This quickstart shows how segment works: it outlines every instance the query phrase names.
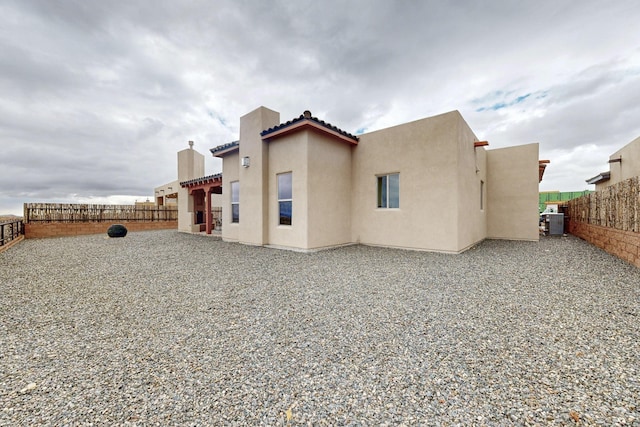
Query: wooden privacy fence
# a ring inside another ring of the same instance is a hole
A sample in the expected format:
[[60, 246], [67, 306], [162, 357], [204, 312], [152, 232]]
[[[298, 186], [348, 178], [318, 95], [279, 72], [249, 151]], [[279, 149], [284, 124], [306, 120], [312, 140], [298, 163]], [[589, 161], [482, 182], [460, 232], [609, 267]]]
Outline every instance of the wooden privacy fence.
[[640, 232], [640, 177], [634, 177], [568, 202], [568, 214], [571, 221], [605, 227], [625, 231]]
[[177, 221], [178, 217], [177, 207], [161, 206], [133, 205], [76, 204], [37, 203], [24, 203], [24, 224], [53, 222], [60, 223], [105, 222], [143, 222], [166, 221]]

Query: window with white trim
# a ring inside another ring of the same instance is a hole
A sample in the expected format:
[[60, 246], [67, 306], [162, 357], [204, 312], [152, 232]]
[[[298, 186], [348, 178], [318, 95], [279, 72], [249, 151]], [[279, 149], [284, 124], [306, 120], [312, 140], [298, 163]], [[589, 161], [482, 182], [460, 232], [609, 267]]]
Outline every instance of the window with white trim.
[[383, 175], [377, 176], [377, 208], [399, 208], [399, 173]]
[[292, 172], [277, 174], [278, 197], [279, 215], [279, 225], [292, 225]]
[[239, 223], [239, 181], [235, 181], [230, 183], [231, 189], [231, 223]]

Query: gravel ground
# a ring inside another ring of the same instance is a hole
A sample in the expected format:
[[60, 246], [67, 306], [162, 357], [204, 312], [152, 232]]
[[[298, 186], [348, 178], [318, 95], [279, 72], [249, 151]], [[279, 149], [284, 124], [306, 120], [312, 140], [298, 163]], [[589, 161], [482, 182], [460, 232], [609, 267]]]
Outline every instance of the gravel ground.
[[25, 241], [0, 255], [0, 425], [444, 425], [640, 425], [640, 270], [576, 238], [543, 238], [539, 243], [487, 241], [459, 256], [355, 246], [307, 254], [226, 243], [214, 238], [168, 231], [130, 233], [123, 239], [109, 239], [101, 235]]

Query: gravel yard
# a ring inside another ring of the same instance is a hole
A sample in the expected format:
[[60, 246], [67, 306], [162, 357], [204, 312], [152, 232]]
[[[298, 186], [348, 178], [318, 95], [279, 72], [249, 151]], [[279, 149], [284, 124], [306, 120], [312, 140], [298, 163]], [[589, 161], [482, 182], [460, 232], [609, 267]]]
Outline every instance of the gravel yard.
[[131, 233], [119, 240], [100, 235], [24, 241], [0, 255], [0, 426], [8, 425], [432, 425], [439, 426], [462, 425], [640, 425], [640, 270], [576, 238], [543, 238], [539, 243], [487, 241], [459, 256], [355, 246], [308, 254], [225, 243], [215, 238], [169, 231]]

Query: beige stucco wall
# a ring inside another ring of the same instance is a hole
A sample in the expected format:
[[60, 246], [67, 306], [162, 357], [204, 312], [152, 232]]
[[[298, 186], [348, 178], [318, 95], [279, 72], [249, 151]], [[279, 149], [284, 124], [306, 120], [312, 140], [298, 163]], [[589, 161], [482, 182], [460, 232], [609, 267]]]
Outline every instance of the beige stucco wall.
[[[458, 231], [457, 242], [457, 251], [462, 251], [485, 239], [487, 234], [486, 219], [486, 187], [487, 177], [486, 152], [483, 147], [474, 147], [474, 143], [478, 139], [461, 116], [457, 121], [458, 135], [457, 139], [458, 161], [457, 169], [458, 173], [457, 188], [457, 227]], [[485, 183], [482, 189], [481, 181]]]
[[[238, 241], [240, 224], [243, 224], [245, 219], [243, 206], [240, 202], [240, 214], [239, 223], [231, 223], [231, 203], [230, 182], [239, 181], [240, 158], [238, 151], [223, 156], [223, 182], [222, 186], [223, 190], [221, 197], [222, 203], [222, 231], [221, 235], [224, 241]], [[243, 188], [240, 182], [240, 198], [242, 198]]]
[[[308, 231], [309, 227], [308, 220], [308, 200], [309, 192], [307, 176], [308, 148], [309, 143], [307, 132], [300, 132], [287, 136], [281, 137], [269, 143], [268, 184], [268, 244], [276, 246], [309, 249]], [[292, 225], [279, 225], [279, 213], [277, 179], [277, 174], [292, 172]]]
[[[457, 172], [459, 127], [462, 116], [455, 111], [433, 117], [361, 135], [359, 145], [353, 152], [352, 241], [366, 244], [448, 252], [458, 252], [458, 182], [459, 176]], [[400, 173], [400, 209], [377, 209], [377, 175]]]
[[249, 157], [250, 161], [250, 167], [239, 167], [241, 225], [238, 231], [238, 240], [243, 243], [255, 245], [265, 245], [268, 241], [268, 190], [267, 185], [269, 181], [269, 147], [267, 143], [262, 141], [260, 133], [264, 130], [279, 124], [280, 118], [279, 113], [264, 107], [260, 107], [240, 118], [240, 133], [239, 154], [240, 158]]
[[193, 198], [189, 196], [188, 189], [180, 187], [178, 190], [178, 230], [185, 232], [191, 232], [195, 231], [193, 224], [195, 212], [193, 202]]
[[223, 198], [222, 194], [213, 193], [212, 195], [211, 193], [211, 205], [212, 209], [215, 208], [221, 207], [222, 206]]
[[188, 148], [177, 153], [178, 195], [178, 231], [189, 232], [199, 231], [199, 226], [194, 226], [196, 206], [194, 206], [193, 199], [189, 194], [189, 190], [180, 186], [179, 183], [204, 176], [204, 156], [192, 148]]
[[[273, 246], [307, 249], [314, 249], [351, 243], [351, 146], [347, 143], [307, 129], [293, 134], [277, 138], [269, 143], [269, 242]], [[277, 174], [291, 172], [293, 181], [292, 202], [292, 225], [279, 225], [279, 211], [277, 185]]]
[[189, 149], [182, 150], [177, 153], [178, 171], [178, 181], [182, 182], [197, 178], [204, 176], [205, 167], [204, 156], [192, 148], [187, 148]]
[[487, 150], [487, 207], [488, 211], [487, 224], [487, 234], [489, 238], [516, 240], [539, 240], [538, 224], [539, 216], [538, 196], [539, 192], [538, 184], [539, 180], [538, 143], [491, 150]]
[[640, 137], [639, 137], [611, 155], [608, 160], [622, 158], [621, 162], [609, 163], [610, 173], [610, 179], [605, 182], [603, 186], [609, 186], [620, 182], [635, 176], [640, 176]]
[[307, 151], [308, 175], [307, 179], [308, 193], [308, 248], [314, 249], [351, 243], [351, 207], [352, 147], [349, 143], [322, 136], [315, 132], [306, 132], [308, 136], [308, 147]]
[[[177, 194], [180, 187], [179, 181], [176, 180], [160, 186], [154, 188], [154, 194], [155, 204], [159, 206], [163, 206], [174, 205], [177, 203], [177, 198], [172, 197], [172, 199], [166, 196]], [[159, 204], [159, 199], [162, 201]]]
[[595, 187], [595, 191], [598, 191], [603, 189], [609, 185], [609, 183], [608, 181], [604, 181], [606, 182], [596, 184]]

